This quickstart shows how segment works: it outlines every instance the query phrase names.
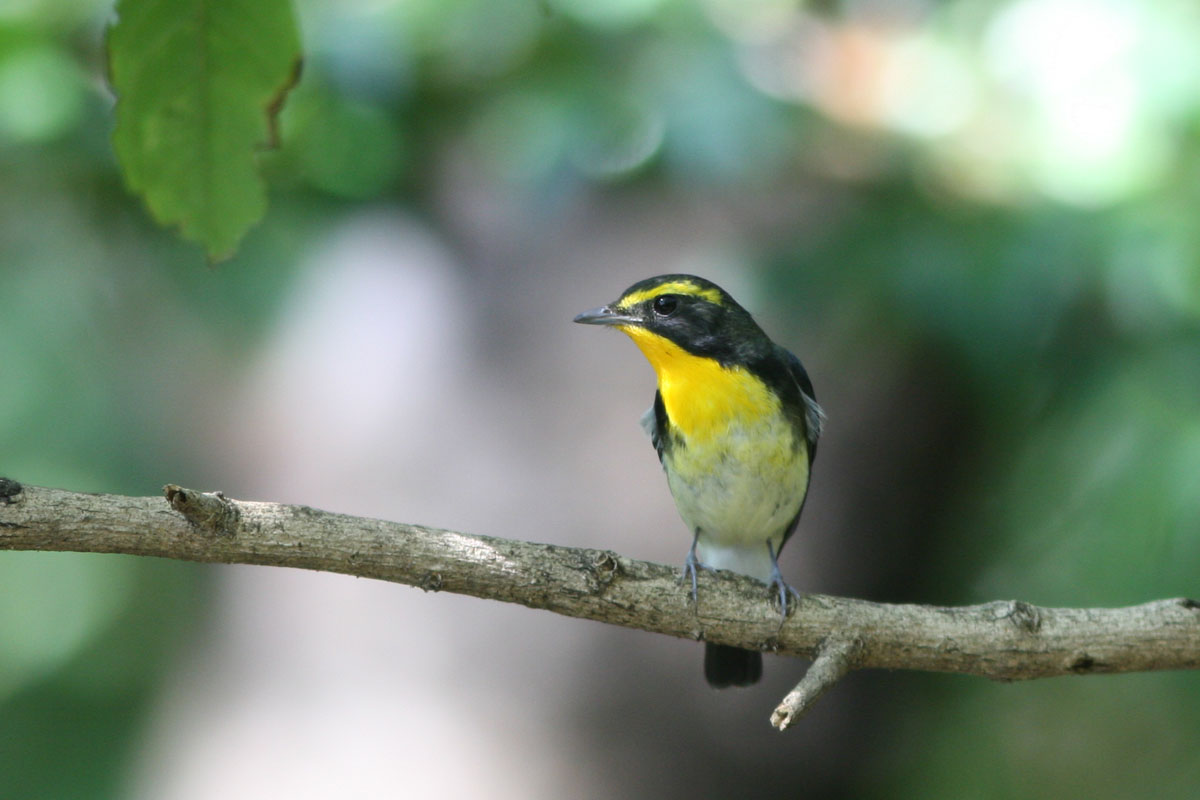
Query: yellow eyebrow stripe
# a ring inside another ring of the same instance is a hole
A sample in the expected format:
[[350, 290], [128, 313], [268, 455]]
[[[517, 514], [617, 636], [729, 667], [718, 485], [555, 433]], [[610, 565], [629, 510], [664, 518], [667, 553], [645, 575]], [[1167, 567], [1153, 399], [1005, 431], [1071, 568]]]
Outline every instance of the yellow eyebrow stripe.
[[722, 304], [722, 297], [719, 290], [711, 288], [703, 288], [689, 281], [672, 281], [626, 295], [617, 304], [617, 308], [628, 309], [655, 297], [665, 294], [675, 294], [699, 297], [717, 305]]

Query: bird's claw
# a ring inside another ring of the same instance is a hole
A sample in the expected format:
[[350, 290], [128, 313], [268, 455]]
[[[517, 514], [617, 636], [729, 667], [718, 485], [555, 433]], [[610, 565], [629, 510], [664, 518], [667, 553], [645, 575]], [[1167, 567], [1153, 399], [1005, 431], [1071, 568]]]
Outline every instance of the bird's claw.
[[801, 597], [800, 593], [784, 581], [781, 576], [777, 575], [772, 578], [770, 586], [773, 591], [777, 591], [779, 604], [781, 612], [781, 622], [787, 618], [792, 608], [792, 605], [789, 598], [794, 598], [797, 603], [800, 601]]
[[781, 629], [789, 614], [789, 597], [793, 595], [798, 603], [802, 596], [784, 580], [778, 565], [774, 547], [768, 541], [768, 548], [772, 563], [772, 572], [770, 586], [773, 590], [777, 590], [781, 614], [779, 627]]

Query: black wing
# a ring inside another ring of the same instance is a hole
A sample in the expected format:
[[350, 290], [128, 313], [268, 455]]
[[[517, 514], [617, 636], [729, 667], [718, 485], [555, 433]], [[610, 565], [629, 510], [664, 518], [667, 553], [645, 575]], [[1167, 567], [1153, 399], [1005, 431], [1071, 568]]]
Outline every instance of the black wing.
[[[807, 452], [810, 468], [810, 480], [811, 478], [811, 468], [825, 419], [825, 414], [817, 402], [811, 381], [804, 367], [795, 355], [783, 348], [778, 348], [791, 378], [799, 389], [804, 407], [804, 417], [805, 437], [808, 443]], [[789, 524], [783, 539], [784, 544], [796, 530], [807, 499], [807, 486], [805, 496], [795, 516]]]
[[662, 463], [665, 451], [669, 445], [669, 422], [660, 393], [656, 391], [653, 405], [642, 415], [640, 422], [643, 428], [649, 436], [658, 455], [661, 464]]
[[808, 457], [811, 464], [815, 456], [818, 441], [822, 431], [825, 418], [825, 414], [817, 402], [811, 381], [804, 367], [795, 355], [783, 348], [778, 348], [788, 368], [788, 373], [799, 389], [804, 405], [805, 434], [808, 444]]

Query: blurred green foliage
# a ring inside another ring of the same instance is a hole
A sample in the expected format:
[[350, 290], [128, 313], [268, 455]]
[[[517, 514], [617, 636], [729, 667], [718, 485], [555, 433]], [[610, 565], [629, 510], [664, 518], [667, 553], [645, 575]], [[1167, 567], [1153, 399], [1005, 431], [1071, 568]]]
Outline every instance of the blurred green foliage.
[[163, 673], [178, 646], [187, 640], [195, 598], [189, 588], [195, 575], [190, 565], [161, 561], [134, 561], [79, 554], [6, 553], [0, 564], [0, 710], [0, 795], [5, 797], [88, 798], [120, 796], [128, 780], [125, 766], [135, 749]]
[[[471, 171], [547, 227], [564, 200], [608, 191], [684, 204], [699, 195], [725, 197], [730, 206], [802, 191], [810, 215], [745, 233], [737, 245], [780, 306], [805, 308], [804, 330], [822, 330], [832, 369], [938, 361], [944, 382], [908, 390], [958, 398], [957, 418], [926, 421], [956, 431], [965, 460], [937, 451], [911, 453], [915, 471], [944, 469], [943, 491], [904, 498], [923, 549], [911, 565], [910, 598], [939, 603], [1016, 597], [1040, 604], [1113, 605], [1195, 593], [1200, 553], [1200, 233], [1193, 221], [1200, 188], [1200, 16], [1194, 3], [1050, 0], [820, 3], [653, 0], [459, 0], [300, 5], [307, 72], [283, 113], [284, 149], [261, 159], [277, 191], [269, 217], [216, 285], [193, 253], [156, 228], [122, 188], [108, 137], [112, 124], [101, 43], [108, 3], [23, 0], [0, 7], [0, 469], [33, 483], [146, 495], [161, 473], [204, 472], [170, 433], [168, 411], [205, 387], [170, 355], [243, 357], [269, 320], [298, 255], [331, 222], [370, 201], [396, 201], [440, 221], [437, 197], [448, 171]], [[846, 776], [840, 797], [1191, 797], [1200, 781], [1200, 686], [1187, 674], [1093, 678], [1008, 686], [942, 676], [915, 676], [873, 723], [892, 732], [861, 773]], [[5, 553], [0, 560], [0, 797], [113, 797], [157, 672], [180, 637], [161, 610], [186, 618], [200, 580], [189, 566], [95, 557]]]

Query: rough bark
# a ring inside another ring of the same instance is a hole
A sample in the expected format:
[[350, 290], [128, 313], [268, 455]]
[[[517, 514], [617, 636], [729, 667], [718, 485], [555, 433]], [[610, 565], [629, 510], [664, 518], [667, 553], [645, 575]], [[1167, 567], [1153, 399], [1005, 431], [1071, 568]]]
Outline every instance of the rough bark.
[[241, 501], [173, 486], [165, 487], [166, 498], [89, 494], [26, 486], [0, 478], [0, 550], [53, 550], [156, 556], [194, 561], [293, 567], [341, 573], [503, 601], [642, 630], [816, 659], [815, 667], [777, 709], [773, 722], [782, 729], [796, 720], [847, 670], [867, 668], [906, 669], [973, 674], [1001, 681], [1064, 675], [1200, 668], [1200, 604], [1190, 599], [1165, 599], [1125, 608], [1044, 608], [1011, 599], [961, 607], [879, 603], [815, 594], [803, 595], [782, 624], [777, 603], [763, 584], [732, 573], [701, 571], [698, 608], [674, 568], [624, 557], [614, 552], [511, 540], [330, 513], [303, 506]]

